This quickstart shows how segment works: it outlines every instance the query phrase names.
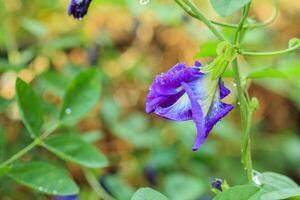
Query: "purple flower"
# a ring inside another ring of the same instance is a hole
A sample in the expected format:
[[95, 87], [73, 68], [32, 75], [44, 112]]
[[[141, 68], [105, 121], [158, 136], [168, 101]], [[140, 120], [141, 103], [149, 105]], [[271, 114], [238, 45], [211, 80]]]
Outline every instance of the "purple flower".
[[195, 62], [195, 67], [188, 67], [182, 63], [177, 64], [167, 72], [156, 76], [156, 77], [150, 88], [146, 103], [146, 112], [149, 113], [153, 112], [161, 117], [174, 121], [180, 121], [193, 120], [195, 122], [197, 130], [197, 135], [192, 149], [195, 151], [204, 143], [210, 131], [217, 122], [225, 116], [233, 109], [232, 105], [223, 103], [221, 100], [231, 92], [224, 85], [221, 79], [222, 78], [213, 80], [209, 72], [201, 72], [201, 65], [199, 62]]
[[74, 18], [80, 20], [86, 15], [90, 4], [92, 0], [71, 0], [70, 3], [68, 10], [68, 14], [69, 16], [73, 15]]
[[77, 195], [69, 195], [67, 196], [58, 196], [53, 199], [54, 200], [78, 200], [78, 199]]
[[216, 178], [214, 179], [213, 179], [211, 183], [212, 187], [212, 188], [216, 189], [220, 191], [223, 191], [222, 188], [223, 181], [220, 179]]

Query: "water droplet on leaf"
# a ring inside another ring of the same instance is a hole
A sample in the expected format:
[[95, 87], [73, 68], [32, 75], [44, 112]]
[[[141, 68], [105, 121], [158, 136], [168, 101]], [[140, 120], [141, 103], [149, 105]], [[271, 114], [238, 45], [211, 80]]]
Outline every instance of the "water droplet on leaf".
[[139, 0], [139, 3], [142, 5], [146, 5], [151, 1], [149, 0]]
[[66, 114], [71, 114], [72, 112], [73, 111], [69, 108], [66, 108], [65, 111]]
[[261, 178], [261, 174], [257, 172], [253, 172], [253, 175], [252, 180], [254, 183], [255, 184], [258, 186], [261, 186], [262, 184]]

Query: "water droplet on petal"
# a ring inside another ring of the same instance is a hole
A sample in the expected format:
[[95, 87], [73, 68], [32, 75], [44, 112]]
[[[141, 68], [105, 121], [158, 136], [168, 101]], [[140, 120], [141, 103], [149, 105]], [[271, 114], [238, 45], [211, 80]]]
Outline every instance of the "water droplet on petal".
[[140, 5], [147, 5], [150, 1], [151, 0], [139, 0]]
[[66, 108], [65, 111], [65, 113], [69, 115], [70, 113], [71, 115], [72, 111], [70, 108]]

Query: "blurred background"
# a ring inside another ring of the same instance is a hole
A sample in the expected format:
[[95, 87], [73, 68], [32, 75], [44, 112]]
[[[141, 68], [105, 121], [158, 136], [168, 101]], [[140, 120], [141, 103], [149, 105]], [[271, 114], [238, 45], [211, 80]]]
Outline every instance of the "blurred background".
[[[163, 72], [178, 62], [185, 62], [191, 66], [196, 58], [205, 64], [212, 60], [217, 40], [202, 23], [189, 17], [171, 0], [153, 0], [142, 6], [138, 0], [93, 0], [87, 16], [81, 21], [77, 21], [67, 15], [68, 0], [0, 0], [0, 160], [4, 160], [31, 141], [20, 119], [15, 100], [14, 82], [18, 76], [30, 83], [43, 99], [43, 104], [49, 124], [58, 114], [63, 94], [68, 83], [78, 72], [88, 68], [98, 68], [102, 75], [102, 95], [97, 107], [74, 127], [65, 128], [60, 132], [72, 132], [81, 134], [84, 139], [94, 144], [106, 154], [110, 162], [110, 166], [101, 170], [99, 180], [104, 188], [118, 200], [128, 200], [136, 189], [143, 186], [149, 186], [161, 192], [173, 200], [200, 200], [208, 199], [212, 196], [210, 183], [212, 178], [226, 179], [229, 185], [243, 184], [247, 180], [240, 159], [240, 146], [242, 138], [238, 107], [215, 127], [204, 146], [195, 153], [191, 149], [196, 132], [193, 122], [174, 123], [145, 113], [145, 101], [148, 89], [156, 74]], [[254, 73], [248, 84], [251, 95], [257, 97], [260, 102], [260, 108], [253, 116], [252, 139], [254, 168], [259, 172], [272, 171], [287, 175], [300, 184], [300, 177], [300, 52], [276, 57], [250, 58], [239, 58], [242, 74]], [[276, 50], [286, 48], [288, 40], [293, 37], [300, 37], [300, 5], [298, 0], [281, 0], [279, 14], [275, 22], [266, 28], [251, 30], [245, 36], [243, 45], [247, 50], [258, 51]], [[87, 183], [79, 166], [69, 163], [65, 163], [43, 149], [36, 149], [22, 159], [26, 161], [33, 159], [46, 160], [66, 166], [81, 188], [81, 199], [98, 199]], [[0, 199], [16, 200], [49, 199], [44, 195], [35, 193], [3, 177], [0, 181]], [[272, 14], [272, 1], [254, 1], [251, 13], [252, 18], [259, 21], [267, 19]], [[213, 10], [209, 1], [195, 1], [204, 12], [212, 19], [222, 21]], [[235, 89], [229, 68], [224, 82], [233, 92], [224, 101], [235, 104]], [[254, 72], [259, 68], [276, 69], [271, 78], [264, 78]], [[235, 23], [240, 19], [238, 14], [224, 19]], [[233, 38], [233, 29], [221, 29], [229, 38]]]

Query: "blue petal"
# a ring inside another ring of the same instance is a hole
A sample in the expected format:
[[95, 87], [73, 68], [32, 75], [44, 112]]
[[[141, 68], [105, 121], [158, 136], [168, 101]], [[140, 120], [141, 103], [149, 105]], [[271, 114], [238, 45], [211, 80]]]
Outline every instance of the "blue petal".
[[216, 80], [212, 80], [210, 76], [210, 74], [205, 74], [205, 75], [199, 78], [192, 81], [188, 82], [187, 83], [191, 89], [193, 93], [194, 97], [200, 105], [202, 109], [204, 116], [206, 115], [209, 109], [215, 95], [218, 84], [218, 81]]
[[194, 151], [198, 150], [201, 145], [205, 142], [206, 137], [205, 122], [204, 117], [201, 106], [200, 105], [195, 97], [193, 92], [189, 85], [186, 83], [182, 83], [183, 86], [189, 97], [191, 103], [192, 109], [192, 113], [193, 121], [195, 122], [197, 130], [197, 134], [192, 150]]
[[230, 95], [230, 90], [224, 86], [224, 83], [222, 79], [220, 77], [219, 82], [220, 96], [221, 99], [225, 98], [229, 93]]
[[[197, 136], [193, 148], [194, 151], [198, 150], [205, 140], [213, 127], [218, 121], [226, 115], [232, 110], [233, 106], [221, 102], [221, 97], [223, 98], [231, 92], [224, 86], [222, 81], [214, 80], [211, 79], [210, 74], [206, 74], [206, 75], [199, 78], [190, 82], [186, 83], [185, 90], [186, 92], [190, 91], [190, 100], [198, 103], [191, 107], [193, 112], [192, 116], [197, 127]], [[200, 110], [202, 113], [202, 115], [199, 114]], [[198, 112], [198, 114], [194, 114], [194, 112]], [[201, 125], [204, 124], [204, 127]]]
[[167, 72], [156, 76], [156, 77], [150, 88], [149, 94], [148, 94], [146, 102], [146, 112], [154, 112], [158, 108], [164, 108], [169, 106], [173, 104], [182, 96], [184, 92], [181, 83], [184, 82], [188, 82], [202, 75], [202, 74], [199, 70], [194, 68], [186, 67], [185, 64], [179, 63]]
[[168, 107], [157, 107], [157, 109], [153, 112], [160, 116], [167, 119], [174, 121], [182, 121], [191, 120], [192, 118], [192, 107], [191, 102], [187, 94], [186, 93], [182, 95], [175, 103]]
[[205, 123], [207, 134], [209, 133], [215, 124], [229, 113], [233, 108], [233, 106], [232, 105], [221, 102], [222, 97], [221, 92], [221, 88], [223, 86], [219, 86], [221, 87], [218, 90], [220, 90], [220, 93], [216, 92], [214, 99], [207, 114], [205, 118]]
[[58, 196], [53, 199], [54, 200], [78, 200], [78, 199], [77, 195], [69, 195], [67, 196]]

